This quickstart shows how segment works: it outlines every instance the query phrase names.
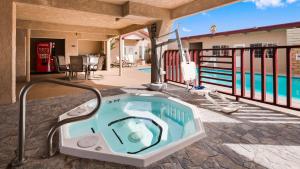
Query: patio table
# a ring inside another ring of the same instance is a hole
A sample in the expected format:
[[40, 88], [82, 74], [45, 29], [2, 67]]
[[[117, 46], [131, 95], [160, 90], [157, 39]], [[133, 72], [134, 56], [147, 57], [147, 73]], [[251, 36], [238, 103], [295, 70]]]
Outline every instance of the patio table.
[[[90, 66], [95, 66], [95, 63], [94, 62], [90, 62], [90, 57], [92, 56], [81, 56], [83, 59], [82, 58], [83, 62], [83, 69], [86, 75], [85, 78], [86, 81], [88, 79], [87, 76], [88, 75], [90, 74], [90, 69], [89, 71]], [[69, 78], [71, 81], [71, 77], [70, 76], [72, 76], [71, 73], [72, 75], [72, 71], [70, 68], [69, 71]], [[70, 67], [71, 67], [71, 64], [67, 65]]]

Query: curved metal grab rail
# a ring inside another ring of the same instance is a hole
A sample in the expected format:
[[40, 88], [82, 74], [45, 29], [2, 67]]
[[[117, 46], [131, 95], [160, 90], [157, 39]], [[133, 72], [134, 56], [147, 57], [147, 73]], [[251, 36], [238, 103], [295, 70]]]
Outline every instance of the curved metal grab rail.
[[26, 106], [26, 97], [28, 92], [35, 84], [42, 83], [51, 83], [72, 87], [79, 88], [92, 91], [96, 96], [97, 101], [97, 105], [96, 106], [91, 113], [84, 115], [65, 119], [56, 123], [54, 126], [52, 126], [48, 134], [48, 139], [47, 137], [48, 145], [48, 157], [50, 157], [54, 155], [53, 150], [52, 140], [55, 133], [58, 128], [65, 124], [69, 123], [83, 120], [88, 119], [94, 115], [100, 107], [101, 103], [101, 94], [98, 89], [85, 85], [80, 84], [76, 84], [69, 82], [64, 81], [55, 79], [43, 79], [45, 80], [40, 80], [31, 82], [26, 85], [21, 89], [19, 97], [20, 107], [19, 125], [18, 144], [18, 152], [16, 159], [12, 162], [12, 166], [18, 166], [22, 165], [25, 161], [25, 152], [24, 148], [25, 144], [25, 134]]

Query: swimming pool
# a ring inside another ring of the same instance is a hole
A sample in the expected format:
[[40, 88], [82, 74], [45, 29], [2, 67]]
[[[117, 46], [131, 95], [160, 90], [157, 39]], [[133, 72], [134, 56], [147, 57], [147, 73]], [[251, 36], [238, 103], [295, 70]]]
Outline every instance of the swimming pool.
[[[282, 75], [278, 75], [278, 95], [281, 97], [286, 97], [287, 93], [286, 86], [286, 76]], [[293, 99], [297, 99], [300, 100], [300, 77], [292, 77], [292, 95]], [[267, 74], [266, 77], [266, 93], [272, 95], [273, 93], [273, 75], [271, 74]], [[262, 81], [260, 73], [255, 73], [255, 91], [257, 92], [261, 92], [261, 85]], [[213, 74], [211, 73], [202, 73], [203, 76], [232, 80], [232, 77], [230, 76]], [[245, 76], [245, 89], [249, 92], [251, 88], [250, 77], [250, 73], [246, 71]], [[232, 83], [219, 80], [215, 80], [206, 78], [202, 78], [203, 81], [211, 82], [219, 84], [232, 85]], [[237, 71], [236, 76], [236, 85], [237, 89], [241, 89], [241, 73]], [[232, 71], [211, 69], [205, 68], [206, 69], [201, 69], [203, 70], [211, 72], [232, 73], [230, 72]], [[170, 78], [172, 76], [171, 71], [172, 73], [172, 69], [170, 67], [169, 71], [170, 75], [169, 73]], [[197, 70], [197, 74], [199, 74], [199, 70]]]
[[[199, 116], [198, 109], [194, 106], [174, 98], [146, 95], [122, 95], [118, 96], [104, 98], [100, 109], [94, 117], [88, 120], [68, 124], [62, 127], [60, 131], [60, 152], [66, 154], [80, 157], [131, 165], [140, 167], [144, 167], [179, 150], [200, 139], [205, 136], [205, 132], [201, 123]], [[82, 115], [89, 112], [96, 105], [96, 100], [92, 100], [62, 115], [60, 120], [74, 116]]]
[[[282, 75], [278, 75], [278, 95], [282, 97], [286, 97], [287, 93], [286, 86], [286, 76]], [[298, 77], [292, 77], [292, 97], [295, 99], [300, 99], [300, 78]], [[272, 74], [267, 74], [266, 77], [266, 93], [272, 95], [273, 93], [273, 78], [274, 78]], [[261, 92], [261, 87], [262, 81], [261, 74], [256, 72], [254, 77], [255, 79], [255, 91], [257, 92]], [[201, 75], [212, 77], [226, 79], [230, 80], [233, 78], [232, 77], [224, 75], [219, 75], [208, 73], [204, 73]], [[245, 74], [245, 87], [248, 91], [251, 89], [250, 74], [251, 73], [247, 72]], [[236, 85], [237, 89], [241, 89], [241, 73], [237, 71], [236, 78]], [[204, 81], [212, 82], [216, 83], [221, 84], [231, 85], [231, 82], [226, 82], [222, 81], [203, 78]], [[227, 71], [214, 70], [210, 70], [206, 69], [206, 71], [217, 72], [225, 72]]]
[[138, 70], [144, 73], [151, 73], [151, 68], [139, 68]]

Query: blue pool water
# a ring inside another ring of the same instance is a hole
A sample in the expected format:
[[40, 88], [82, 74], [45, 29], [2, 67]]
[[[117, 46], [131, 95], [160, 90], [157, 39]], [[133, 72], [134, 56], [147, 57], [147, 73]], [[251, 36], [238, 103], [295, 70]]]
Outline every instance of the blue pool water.
[[[106, 142], [114, 152], [133, 154], [144, 154], [152, 151], [183, 138], [193, 135], [196, 131], [196, 127], [193, 114], [192, 109], [188, 107], [168, 99], [159, 97], [135, 96], [128, 97], [124, 97], [114, 100], [105, 100], [97, 114], [91, 119], [79, 122], [75, 124], [70, 124], [69, 131], [69, 137], [71, 138], [83, 136], [87, 134], [91, 134], [94, 130], [95, 133], [100, 133], [103, 135]], [[150, 120], [146, 118], [133, 118], [133, 117], [143, 117], [136, 115], [139, 114], [145, 115], [144, 117], [154, 116], [157, 120]], [[88, 103], [88, 106], [94, 107], [95, 101]]]
[[[286, 76], [282, 75], [278, 76], [278, 95], [282, 97], [286, 97], [287, 92], [286, 89]], [[295, 99], [300, 99], [300, 77], [293, 77], [292, 80], [292, 97]], [[272, 95], [273, 93], [273, 75], [267, 75], [266, 78], [266, 93]], [[257, 73], [255, 75], [255, 91], [257, 92], [261, 92], [261, 82], [262, 82], [261, 78], [261, 74]], [[220, 78], [231, 80], [230, 76], [221, 75], [217, 75], [208, 73], [203, 73], [202, 75], [211, 77]], [[246, 90], [250, 91], [250, 74], [251, 73], [247, 72], [245, 74], [245, 78]], [[241, 76], [240, 72], [237, 72], [236, 77], [236, 83], [237, 89], [241, 89]], [[221, 84], [231, 85], [231, 82], [226, 82], [222, 81], [203, 78], [203, 80], [216, 83]], [[220, 70], [205, 69], [206, 71], [231, 73], [230, 71]], [[142, 68], [144, 69], [139, 70], [146, 73], [151, 73], [151, 68]], [[171, 73], [171, 68], [169, 72]]]
[[151, 68], [139, 68], [138, 70], [144, 73], [151, 73]]
[[[282, 97], [286, 97], [287, 93], [286, 86], [286, 76], [280, 75], [278, 77], [278, 95]], [[298, 77], [293, 77], [292, 80], [292, 97], [296, 99], [300, 99], [300, 78]], [[267, 75], [266, 76], [266, 93], [269, 94], [273, 94], [273, 75], [269, 74]], [[261, 92], [261, 86], [262, 80], [261, 75], [260, 73], [256, 73], [254, 79], [255, 77], [255, 91], [257, 92]], [[201, 75], [212, 77], [226, 79], [230, 80], [233, 79], [229, 76], [223, 75], [217, 75], [208, 73], [204, 73]], [[247, 72], [245, 74], [245, 78], [246, 90], [248, 90], [249, 91], [251, 86], [250, 81], [250, 74], [251, 73]], [[237, 71], [236, 78], [236, 83], [237, 89], [241, 89], [241, 73]], [[207, 79], [203, 78], [203, 80], [216, 83], [221, 84], [231, 85], [231, 82], [227, 82], [216, 80]], [[213, 70], [209, 70], [207, 71], [216, 72], [225, 72], [227, 71]]]

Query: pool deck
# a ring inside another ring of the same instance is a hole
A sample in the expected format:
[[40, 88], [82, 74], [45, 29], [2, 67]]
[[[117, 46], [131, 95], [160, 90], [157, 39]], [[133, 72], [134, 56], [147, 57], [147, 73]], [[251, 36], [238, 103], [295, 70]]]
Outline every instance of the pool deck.
[[[108, 96], [127, 93], [141, 93], [170, 94], [183, 100], [198, 106], [200, 110], [200, 114], [206, 131], [207, 137], [175, 153], [148, 167], [150, 169], [169, 169], [229, 168], [253, 168], [257, 169], [262, 168], [287, 169], [300, 167], [300, 117], [290, 115], [244, 103], [236, 103], [244, 106], [241, 110], [231, 115], [226, 115], [215, 111], [213, 106], [203, 98], [192, 96], [186, 93], [184, 89], [170, 84], [166, 93], [152, 92], [145, 89], [145, 87], [128, 87], [108, 89], [102, 90], [103, 96]], [[48, 98], [36, 99], [29, 101], [27, 113], [26, 148], [26, 155], [28, 159], [24, 166], [19, 168], [40, 169], [56, 169], [60, 168], [69, 169], [131, 169], [136, 167], [122, 165], [100, 161], [78, 158], [61, 154], [55, 156], [49, 159], [43, 159], [40, 157], [46, 153], [46, 138], [49, 128], [57, 119], [58, 115], [94, 97], [91, 93], [82, 92]], [[0, 168], [6, 168], [8, 164], [15, 156], [14, 152], [17, 145], [17, 133], [18, 105], [0, 106], [1, 117], [0, 130]]]
[[[123, 68], [123, 76], [119, 76], [119, 68], [112, 68], [110, 72], [104, 71], [99, 71], [95, 73], [95, 77], [91, 80], [84, 80], [84, 74], [79, 74], [77, 79], [72, 79], [71, 82], [76, 83], [84, 84], [95, 87], [101, 89], [111, 89], [125, 87], [139, 87], [145, 84], [150, 82], [150, 73], [144, 73], [136, 69], [147, 67], [150, 66], [138, 66], [140, 67]], [[32, 89], [28, 94], [28, 98], [31, 100], [47, 98], [52, 97], [68, 95], [73, 94], [79, 94], [85, 92], [84, 90], [73, 88], [63, 86], [59, 86], [55, 84], [50, 84], [44, 83], [46, 84], [40, 84]], [[47, 78], [64, 79], [64, 74], [39, 74], [31, 76], [31, 80], [35, 80]], [[24, 83], [17, 83], [17, 94], [19, 92]]]

